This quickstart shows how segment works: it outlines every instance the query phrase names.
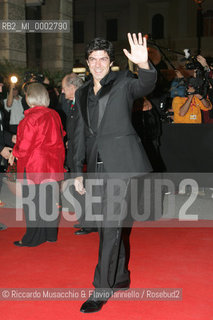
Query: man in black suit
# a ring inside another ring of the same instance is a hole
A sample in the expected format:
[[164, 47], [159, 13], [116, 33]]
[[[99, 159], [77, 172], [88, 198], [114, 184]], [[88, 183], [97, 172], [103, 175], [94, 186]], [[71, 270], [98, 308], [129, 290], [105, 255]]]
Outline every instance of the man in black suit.
[[[74, 73], [70, 73], [65, 76], [62, 80], [61, 108], [66, 115], [66, 121], [67, 143], [67, 147], [66, 164], [71, 175], [73, 171], [73, 150], [72, 146], [73, 142], [73, 137], [75, 126], [76, 105], [75, 104], [75, 91], [83, 85], [83, 81], [78, 75]], [[97, 231], [97, 228], [95, 228], [89, 223], [85, 221], [84, 197], [81, 197], [73, 188], [72, 192], [76, 200], [81, 203], [82, 213], [79, 217], [78, 221], [79, 223], [74, 225], [75, 228], [79, 228], [79, 230], [75, 231], [75, 235], [84, 235], [93, 232]], [[69, 173], [67, 176], [69, 177]]]
[[[5, 130], [4, 112], [3, 111], [4, 109], [3, 104], [3, 100], [1, 96], [2, 92], [3, 83], [3, 79], [0, 75], [0, 190], [1, 192], [2, 182], [2, 178], [5, 168], [1, 166], [2, 158], [6, 160], [8, 160], [11, 152], [12, 151], [13, 143], [15, 143], [16, 139], [16, 137], [17, 136], [13, 135]], [[5, 225], [0, 223], [0, 230], [3, 230], [7, 228]], [[0, 206], [3, 206], [3, 202], [4, 201], [0, 200]]]
[[72, 138], [73, 134], [75, 125], [75, 112], [76, 108], [75, 103], [75, 92], [79, 87], [83, 85], [83, 81], [78, 75], [74, 73], [70, 73], [65, 76], [62, 80], [62, 85], [61, 104], [61, 108], [66, 115], [66, 124], [67, 140], [68, 148], [67, 161], [67, 165], [70, 171], [72, 171], [72, 146], [71, 148]]
[[[128, 71], [114, 72], [110, 71], [114, 58], [112, 43], [99, 37], [89, 43], [86, 49], [86, 58], [92, 78], [76, 91], [76, 102], [78, 113], [76, 120], [76, 126], [74, 134], [74, 152], [73, 156], [75, 169], [75, 189], [81, 194], [88, 194], [92, 191], [85, 188], [82, 172], [84, 160], [86, 155], [88, 172], [94, 173], [96, 178], [101, 178], [103, 182], [99, 189], [101, 198], [101, 216], [96, 219], [100, 220], [98, 225], [100, 239], [98, 263], [96, 267], [93, 284], [95, 289], [90, 297], [81, 307], [81, 312], [88, 313], [99, 311], [113, 292], [117, 290], [129, 287], [130, 283], [129, 272], [126, 267], [124, 243], [122, 237], [122, 213], [114, 224], [111, 218], [118, 213], [118, 206], [113, 207], [114, 212], [107, 210], [111, 201], [107, 195], [107, 184], [113, 172], [125, 182], [125, 187], [122, 194], [125, 195], [130, 179], [138, 173], [149, 173], [152, 168], [139, 138], [131, 123], [131, 110], [135, 99], [148, 94], [154, 89], [156, 78], [156, 70], [148, 61], [148, 56], [146, 39], [140, 34], [128, 34], [128, 40], [132, 51], [122, 50], [127, 58], [138, 66], [138, 78]], [[121, 192], [116, 186], [115, 191]], [[93, 208], [95, 213], [95, 205]]]

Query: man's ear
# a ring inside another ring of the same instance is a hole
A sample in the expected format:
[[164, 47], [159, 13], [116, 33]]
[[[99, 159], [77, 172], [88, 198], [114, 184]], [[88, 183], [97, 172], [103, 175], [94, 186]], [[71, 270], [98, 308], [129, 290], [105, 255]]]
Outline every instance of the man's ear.
[[113, 63], [112, 61], [110, 64], [110, 67], [112, 67]]
[[89, 67], [89, 63], [87, 59], [86, 62]]

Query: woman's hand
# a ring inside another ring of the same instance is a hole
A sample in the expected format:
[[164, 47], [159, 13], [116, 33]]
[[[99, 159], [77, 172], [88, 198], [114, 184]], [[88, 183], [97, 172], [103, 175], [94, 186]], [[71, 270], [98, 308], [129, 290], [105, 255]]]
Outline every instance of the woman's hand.
[[8, 163], [12, 166], [14, 162], [15, 157], [14, 157], [12, 152], [11, 151], [8, 161]]

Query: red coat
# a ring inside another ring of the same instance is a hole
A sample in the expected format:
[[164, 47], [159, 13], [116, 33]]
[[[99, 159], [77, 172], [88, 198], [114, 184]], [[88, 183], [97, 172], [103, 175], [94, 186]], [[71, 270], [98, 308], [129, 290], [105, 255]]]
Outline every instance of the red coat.
[[64, 170], [65, 150], [63, 140], [65, 133], [62, 126], [61, 120], [57, 112], [52, 109], [41, 106], [37, 106], [24, 111], [25, 118], [19, 123], [17, 133], [17, 141], [13, 149], [13, 154], [17, 159], [17, 172], [22, 174], [18, 174], [18, 179], [23, 178], [23, 172], [26, 172], [26, 177], [37, 184], [41, 183], [44, 179], [52, 179], [58, 181], [63, 180], [64, 176]]

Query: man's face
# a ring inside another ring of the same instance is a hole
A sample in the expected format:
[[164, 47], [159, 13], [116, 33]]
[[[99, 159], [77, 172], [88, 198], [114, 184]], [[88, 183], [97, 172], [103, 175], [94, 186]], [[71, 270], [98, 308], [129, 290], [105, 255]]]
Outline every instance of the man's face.
[[110, 62], [110, 59], [106, 51], [102, 50], [96, 50], [98, 51], [93, 51], [89, 56], [87, 62], [90, 71], [92, 75], [94, 80], [99, 81], [103, 79], [107, 74], [109, 72], [111, 65], [112, 67], [112, 62]]
[[66, 81], [64, 79], [62, 82], [62, 93], [66, 94], [65, 95], [65, 98], [69, 100], [74, 100], [76, 88], [74, 85], [67, 85]]
[[4, 83], [0, 83], [0, 94], [2, 92], [3, 84]]

